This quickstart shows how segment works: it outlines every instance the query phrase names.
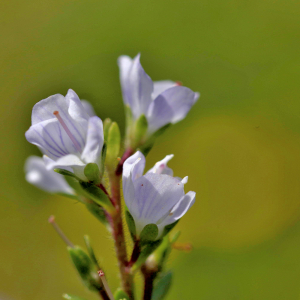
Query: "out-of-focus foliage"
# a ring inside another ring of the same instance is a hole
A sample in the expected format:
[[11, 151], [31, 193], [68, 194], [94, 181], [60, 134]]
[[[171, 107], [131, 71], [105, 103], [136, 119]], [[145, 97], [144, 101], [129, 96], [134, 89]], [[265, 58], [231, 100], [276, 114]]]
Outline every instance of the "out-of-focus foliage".
[[87, 233], [91, 236], [97, 257], [101, 257], [112, 291], [117, 288], [116, 263], [112, 249], [112, 244], [104, 227], [80, 204], [72, 200], [49, 195], [36, 189], [24, 181], [23, 164], [27, 156], [39, 153], [35, 147], [26, 142], [24, 135], [29, 126], [32, 106], [38, 101], [56, 93], [66, 94], [68, 88], [74, 89], [81, 98], [90, 100], [101, 119], [109, 117], [123, 128], [124, 116], [116, 60], [120, 54], [136, 55], [140, 51], [143, 66], [154, 80], [170, 79], [182, 81], [184, 85], [202, 93], [200, 99], [185, 120], [171, 127], [157, 142], [148, 157], [148, 168], [167, 154], [174, 153], [175, 157], [170, 164], [177, 176], [190, 175], [187, 190], [197, 191], [196, 203], [178, 225], [182, 232], [179, 242], [188, 241], [194, 243], [194, 251], [188, 254], [175, 252], [171, 256], [175, 279], [168, 299], [195, 299], [194, 292], [199, 300], [240, 299], [298, 299], [300, 292], [300, 107], [299, 62], [300, 4], [295, 1], [239, 1], [197, 1], [79, 0], [27, 1], [13, 0], [0, 3], [0, 60], [1, 122], [0, 275], [0, 293], [14, 300], [59, 299], [63, 293], [75, 294], [87, 299], [97, 299], [91, 294], [86, 294], [75, 275], [64, 246], [47, 222], [48, 215], [55, 214], [57, 221], [74, 243], [83, 245], [83, 235]]

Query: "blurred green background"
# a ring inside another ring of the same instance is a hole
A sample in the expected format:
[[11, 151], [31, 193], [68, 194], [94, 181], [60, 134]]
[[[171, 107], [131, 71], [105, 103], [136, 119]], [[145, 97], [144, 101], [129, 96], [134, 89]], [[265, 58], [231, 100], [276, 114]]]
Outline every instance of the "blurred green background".
[[300, 4], [296, 1], [188, 0], [184, 1], [170, 0], [113, 0], [107, 1], [77, 0], [27, 1], [13, 0], [0, 2], [0, 62], [1, 120], [0, 279], [0, 299], [24, 300], [61, 299], [61, 293], [68, 292], [91, 299], [97, 299], [94, 295], [86, 292], [79, 281], [68, 258], [64, 245], [46, 221], [52, 213], [73, 243], [83, 245], [83, 235], [89, 233], [105, 267], [110, 284], [114, 290], [118, 283], [112, 242], [107, 232], [81, 205], [64, 198], [49, 195], [24, 182], [23, 166], [26, 157], [40, 152], [25, 140], [24, 133], [29, 127], [32, 106], [40, 100], [56, 93], [66, 94], [68, 88], [74, 89], [82, 99], [90, 100], [101, 118], [110, 117], [124, 126], [123, 109], [116, 60], [121, 53], [133, 56], [140, 52], [143, 66], [154, 80], [170, 79], [182, 81], [184, 85], [202, 93], [200, 99], [185, 120], [175, 125], [158, 141], [148, 158], [147, 168], [167, 154], [174, 153], [175, 157], [170, 164], [177, 176], [190, 175], [187, 190], [197, 191], [197, 203], [178, 226], [182, 232], [180, 242], [192, 242], [195, 248], [191, 253], [173, 252], [169, 265], [175, 270], [175, 281], [168, 299], [232, 300], [241, 299], [300, 299], [300, 293], [300, 89], [300, 56]]

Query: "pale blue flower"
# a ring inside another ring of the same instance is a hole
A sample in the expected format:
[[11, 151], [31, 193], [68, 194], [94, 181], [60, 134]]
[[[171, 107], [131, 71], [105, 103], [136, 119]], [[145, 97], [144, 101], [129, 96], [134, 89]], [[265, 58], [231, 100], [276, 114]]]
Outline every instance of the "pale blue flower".
[[148, 122], [148, 135], [156, 131], [160, 128], [170, 123], [176, 123], [183, 119], [200, 96], [199, 93], [192, 92], [192, 90], [177, 83], [169, 80], [154, 82], [151, 79], [146, 73], [140, 63], [140, 55], [138, 55], [133, 59], [127, 56], [119, 56], [118, 63], [120, 70], [120, 78], [122, 89], [124, 103], [130, 107], [134, 120], [138, 119], [143, 113], [146, 117]]
[[30, 183], [43, 190], [52, 193], [61, 193], [73, 195], [75, 194], [72, 188], [68, 184], [63, 176], [51, 170], [46, 169], [46, 166], [42, 158], [37, 156], [31, 156], [27, 158], [25, 164], [25, 168], [26, 180]]
[[77, 176], [83, 180], [87, 180], [84, 174], [84, 169], [87, 163], [97, 163], [100, 168], [101, 161], [101, 154], [104, 140], [102, 120], [96, 116], [90, 116], [85, 108], [86, 106], [90, 113], [94, 113], [89, 104], [82, 103], [77, 95], [73, 90], [69, 90], [65, 97], [59, 94], [51, 96], [35, 104], [32, 111], [32, 125], [26, 133], [26, 139], [31, 143], [38, 146], [40, 150], [44, 153], [44, 159], [47, 169], [60, 168], [66, 169], [74, 172]]
[[166, 158], [159, 162], [144, 175], [143, 174], [145, 166], [145, 156], [138, 151], [126, 160], [123, 167], [123, 190], [125, 202], [135, 222], [137, 232], [138, 236], [147, 224], [157, 224], [159, 231], [158, 238], [160, 237], [165, 226], [173, 223], [180, 219], [189, 209], [195, 203], [195, 192], [191, 191], [185, 194], [184, 189], [184, 185], [187, 181], [187, 176], [184, 179], [173, 177], [173, 170], [167, 167], [167, 163], [174, 155], [167, 155]]

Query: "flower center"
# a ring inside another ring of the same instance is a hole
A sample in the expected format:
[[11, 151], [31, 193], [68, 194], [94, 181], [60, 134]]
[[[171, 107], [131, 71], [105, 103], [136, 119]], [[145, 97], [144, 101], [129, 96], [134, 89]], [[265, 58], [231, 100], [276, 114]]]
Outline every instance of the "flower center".
[[69, 129], [64, 121], [61, 117], [58, 111], [54, 111], [53, 113], [65, 131], [73, 143], [76, 149], [80, 152], [81, 152], [81, 147], [80, 145], [74, 136]]

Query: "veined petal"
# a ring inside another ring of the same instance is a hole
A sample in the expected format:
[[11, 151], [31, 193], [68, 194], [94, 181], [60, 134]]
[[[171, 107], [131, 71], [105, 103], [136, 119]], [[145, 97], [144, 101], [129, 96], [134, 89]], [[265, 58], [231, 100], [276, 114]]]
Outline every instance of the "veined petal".
[[90, 117], [95, 116], [96, 116], [96, 114], [93, 107], [90, 102], [89, 102], [86, 100], [81, 100], [81, 102], [85, 110], [88, 114]]
[[176, 82], [174, 82], [170, 80], [164, 80], [160, 81], [154, 81], [154, 89], [152, 95], [152, 99], [154, 99], [160, 94], [166, 90], [177, 85]]
[[25, 166], [26, 180], [30, 183], [36, 186], [41, 189], [51, 193], [59, 193], [74, 194], [74, 192], [67, 183], [63, 176], [51, 170], [47, 170], [44, 162], [42, 158], [36, 156], [32, 156], [26, 159]]
[[136, 222], [137, 230], [141, 230], [146, 225], [152, 223], [156, 223], [163, 217], [169, 214], [169, 213], [177, 202], [184, 196], [184, 185], [175, 178], [168, 175], [161, 174], [148, 173], [134, 181], [135, 195], [135, 204], [138, 212], [131, 213]]
[[180, 86], [176, 86], [166, 90], [155, 99], [151, 104], [148, 111], [147, 116], [149, 128], [149, 133], [155, 132], [156, 130], [169, 123], [176, 123], [183, 119], [189, 111], [198, 98], [199, 94], [195, 93], [187, 87]]
[[167, 166], [168, 161], [172, 159], [174, 156], [172, 153], [171, 155], [167, 155], [164, 159], [156, 163], [153, 168], [150, 169], [147, 173], [165, 174], [172, 176], [173, 176], [173, 170]]
[[153, 83], [150, 77], [146, 73], [140, 63], [140, 53], [130, 62], [129, 56], [121, 56], [118, 61], [120, 68], [120, 75], [123, 94], [124, 102], [130, 106], [133, 116], [136, 120], [141, 114], [146, 114], [149, 106], [152, 100], [151, 95], [153, 91]]
[[81, 157], [84, 162], [89, 163], [97, 163], [100, 168], [101, 157], [103, 144], [104, 140], [103, 131], [103, 125], [102, 121], [99, 117], [95, 116], [90, 118], [89, 117], [88, 125], [86, 143], [85, 147], [83, 150]]
[[134, 155], [130, 156], [124, 163], [123, 168], [122, 179], [124, 199], [127, 206], [131, 214], [135, 214], [139, 211], [137, 211], [137, 207], [135, 204], [135, 200], [134, 181], [136, 180], [143, 175], [143, 173], [145, 166], [145, 158], [143, 154], [139, 151], [137, 151]]
[[78, 156], [71, 154], [64, 156], [55, 161], [48, 161], [48, 163], [46, 167], [49, 171], [55, 168], [60, 168], [64, 169], [71, 168], [76, 176], [85, 181], [87, 181], [87, 179], [85, 175], [84, 174], [84, 169], [86, 165], [82, 160], [80, 160]]
[[[77, 149], [72, 141], [57, 119], [49, 119], [44, 121], [37, 123], [30, 127], [29, 129], [25, 134], [27, 140], [31, 143], [38, 146], [42, 151], [46, 155], [55, 160], [65, 155], [72, 153], [78, 153]], [[74, 127], [69, 126], [70, 130], [78, 144], [82, 150], [85, 143], [85, 141], [79, 131], [75, 130], [76, 128], [76, 124], [74, 124]]]
[[165, 226], [173, 223], [178, 220], [191, 208], [195, 201], [196, 192], [190, 191], [179, 200], [177, 204], [175, 204], [175, 205], [170, 212], [166, 217], [159, 225], [158, 223], [159, 230], [161, 233]]
[[73, 119], [77, 120], [84, 119], [87, 121], [88, 121], [89, 117], [90, 117], [85, 109], [78, 96], [72, 89], [69, 89], [65, 97], [66, 101], [68, 104], [68, 112]]

